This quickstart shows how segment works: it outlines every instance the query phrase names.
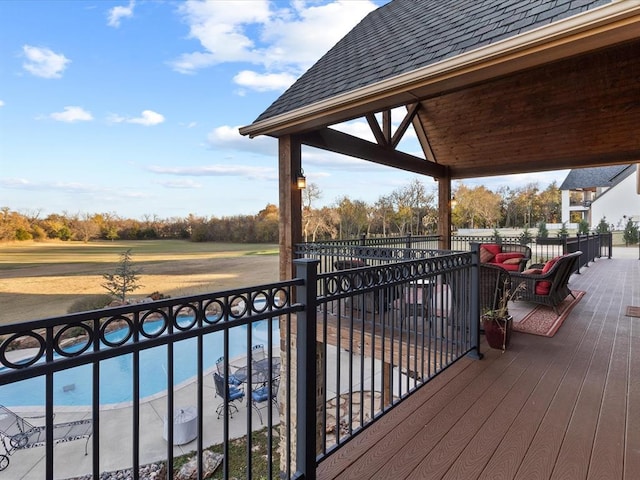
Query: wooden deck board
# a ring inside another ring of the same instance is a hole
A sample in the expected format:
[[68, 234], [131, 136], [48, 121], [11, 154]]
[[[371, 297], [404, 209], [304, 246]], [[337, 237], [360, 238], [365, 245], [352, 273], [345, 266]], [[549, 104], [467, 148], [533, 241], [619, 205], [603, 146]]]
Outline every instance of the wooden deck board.
[[593, 461], [587, 478], [598, 479], [621, 478], [623, 469], [624, 450], [619, 447], [624, 444], [628, 370], [629, 332], [628, 320], [624, 317], [619, 320], [615, 333], [616, 338], [607, 373], [606, 386], [602, 400], [602, 405], [593, 447], [592, 457]]
[[326, 459], [317, 467], [318, 478], [469, 479], [585, 479], [590, 478], [635, 479], [640, 477], [640, 318], [624, 317], [626, 304], [640, 304], [640, 261], [615, 259], [597, 262], [572, 279], [572, 287], [588, 292], [553, 338], [547, 338], [519, 333], [514, 336], [514, 345], [504, 354], [491, 350], [482, 361], [465, 359], [448, 369]]
[[640, 380], [640, 338], [640, 318], [630, 318], [630, 331], [629, 376], [627, 380], [628, 389], [627, 394], [626, 423], [626, 436], [624, 464], [624, 478], [640, 478]]

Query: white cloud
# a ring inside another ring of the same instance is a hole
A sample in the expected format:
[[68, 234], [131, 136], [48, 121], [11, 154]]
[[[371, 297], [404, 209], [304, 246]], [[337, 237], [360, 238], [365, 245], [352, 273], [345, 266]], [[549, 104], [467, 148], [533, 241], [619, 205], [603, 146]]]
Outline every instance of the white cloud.
[[185, 53], [170, 64], [179, 73], [194, 73], [200, 69], [224, 62], [247, 62], [263, 67], [265, 72], [242, 71], [234, 79], [239, 85], [261, 91], [286, 88], [305, 70], [315, 62], [369, 12], [377, 7], [372, 1], [335, 0], [320, 6], [317, 1], [294, 0], [289, 7], [281, 7], [281, 3], [264, 0], [245, 1], [240, 4], [234, 1], [203, 2], [191, 0], [181, 5], [179, 11], [190, 28], [190, 37], [199, 41], [202, 47], [201, 51]]
[[93, 120], [92, 114], [81, 107], [75, 106], [65, 106], [63, 112], [55, 112], [50, 115], [51, 118], [57, 121], [68, 123], [72, 123], [82, 121], [89, 121]]
[[160, 124], [165, 121], [165, 117], [161, 114], [158, 113], [151, 110], [144, 110], [139, 117], [126, 117], [116, 114], [110, 114], [107, 118], [108, 123], [128, 123], [137, 124], [145, 126], [152, 126]]
[[108, 26], [116, 28], [120, 27], [120, 22], [122, 18], [130, 18], [133, 16], [133, 12], [135, 4], [135, 0], [131, 0], [128, 6], [116, 6], [109, 10], [108, 17]]
[[213, 129], [207, 136], [207, 143], [210, 147], [218, 149], [224, 149], [250, 152], [273, 157], [277, 155], [278, 144], [276, 140], [270, 137], [264, 136], [260, 136], [253, 139], [240, 135], [238, 126], [228, 126], [224, 125]]
[[166, 174], [182, 176], [194, 176], [198, 177], [209, 176], [222, 176], [226, 177], [231, 176], [242, 177], [246, 177], [250, 179], [258, 179], [277, 180], [278, 174], [274, 168], [266, 167], [260, 167], [245, 165], [219, 165], [191, 167], [168, 167], [152, 166], [148, 167], [149, 171], [159, 174]]
[[167, 188], [176, 189], [199, 189], [203, 187], [203, 184], [190, 179], [186, 179], [182, 180], [174, 180], [163, 182], [157, 182], [158, 184], [163, 186]]
[[129, 123], [138, 124], [146, 126], [151, 126], [160, 124], [164, 122], [165, 120], [164, 116], [156, 112], [149, 110], [144, 110], [141, 115], [141, 117], [128, 119], [127, 122]]
[[63, 72], [71, 61], [62, 54], [58, 54], [47, 48], [36, 47], [28, 45], [23, 45], [23, 52], [27, 60], [23, 64], [23, 68], [32, 74], [39, 77], [46, 78], [61, 78]]
[[236, 75], [233, 79], [236, 84], [258, 91], [280, 91], [284, 90], [295, 82], [297, 76], [287, 73], [266, 73], [262, 74], [248, 70], [243, 70]]
[[5, 102], [1, 100], [0, 101], [0, 107], [4, 106], [5, 104]]

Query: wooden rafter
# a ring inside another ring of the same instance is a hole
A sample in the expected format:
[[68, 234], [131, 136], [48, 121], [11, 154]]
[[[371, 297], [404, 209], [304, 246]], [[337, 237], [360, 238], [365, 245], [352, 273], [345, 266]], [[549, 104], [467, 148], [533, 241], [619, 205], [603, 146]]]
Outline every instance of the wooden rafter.
[[389, 109], [382, 111], [382, 125], [381, 127], [374, 113], [367, 113], [365, 117], [378, 144], [381, 146], [395, 149], [413, 121], [420, 107], [420, 103], [414, 103], [407, 106], [407, 112], [396, 131], [392, 134], [391, 110]]
[[300, 135], [300, 142], [306, 145], [362, 159], [416, 173], [439, 178], [446, 176], [447, 172], [445, 167], [400, 151], [390, 149], [345, 133], [327, 128]]

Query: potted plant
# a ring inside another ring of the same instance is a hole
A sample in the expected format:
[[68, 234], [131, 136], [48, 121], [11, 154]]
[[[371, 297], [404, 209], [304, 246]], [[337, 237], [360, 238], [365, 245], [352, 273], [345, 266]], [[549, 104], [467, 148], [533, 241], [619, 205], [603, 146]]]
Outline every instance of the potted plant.
[[519, 292], [525, 288], [525, 282], [520, 283], [512, 292], [510, 282], [508, 279], [502, 287], [499, 296], [496, 308], [487, 310], [481, 315], [481, 321], [487, 342], [491, 348], [500, 349], [504, 352], [509, 345], [511, 335], [513, 319], [508, 310], [508, 304]]

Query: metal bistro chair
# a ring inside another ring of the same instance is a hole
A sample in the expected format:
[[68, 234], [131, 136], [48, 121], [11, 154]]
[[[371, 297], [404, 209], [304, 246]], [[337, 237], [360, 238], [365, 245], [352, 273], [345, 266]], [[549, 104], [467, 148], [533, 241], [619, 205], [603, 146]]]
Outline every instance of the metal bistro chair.
[[[225, 374], [224, 367], [225, 358], [226, 357], [222, 356], [216, 361], [216, 365], [217, 373], [224, 378]], [[230, 372], [229, 373], [228, 382], [229, 384], [237, 387], [243, 383], [242, 380]]]
[[229, 408], [230, 416], [232, 418], [234, 412], [238, 413], [238, 408], [235, 404], [235, 402], [240, 401], [245, 397], [244, 389], [230, 384], [225, 381], [224, 377], [215, 372], [214, 371], [213, 375], [216, 392], [216, 395], [223, 399], [216, 409], [217, 418], [219, 419], [227, 404]]
[[277, 399], [280, 381], [280, 377], [277, 377], [272, 380], [270, 389], [268, 384], [251, 391], [252, 401], [252, 405], [258, 414], [259, 415], [260, 423], [263, 424], [263, 419], [261, 410], [272, 404], [277, 407]]
[[[18, 450], [46, 445], [46, 426], [33, 426], [23, 418], [0, 404], [0, 437], [6, 454], [0, 454], [0, 472], [9, 466], [9, 456]], [[85, 455], [87, 455], [88, 442], [92, 434], [92, 419], [83, 420], [61, 423], [53, 425], [53, 440], [55, 444], [86, 438]]]

